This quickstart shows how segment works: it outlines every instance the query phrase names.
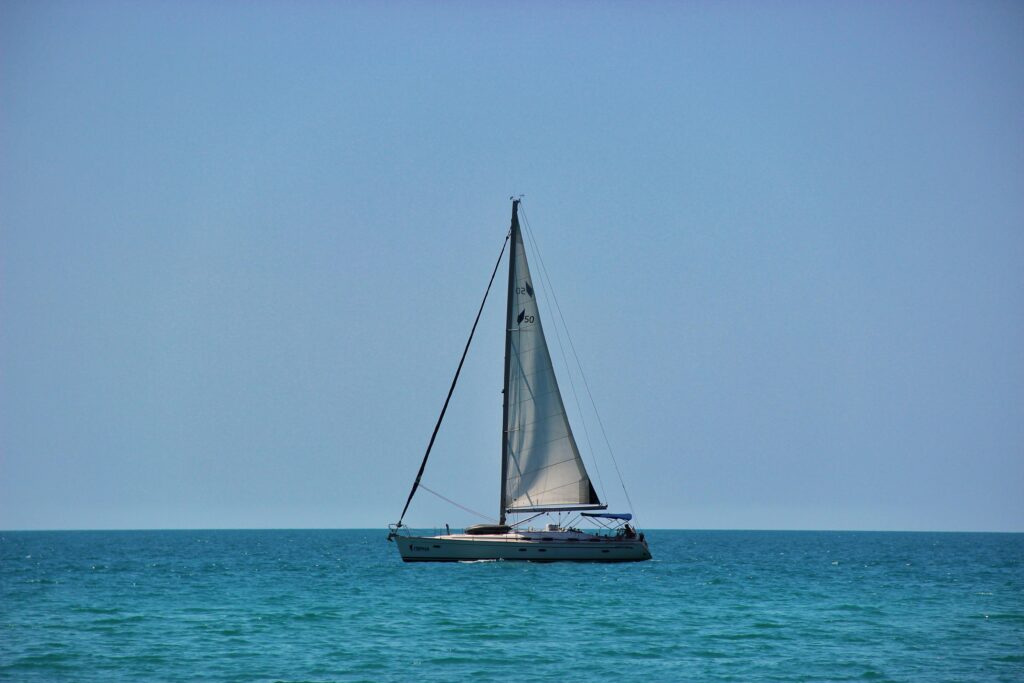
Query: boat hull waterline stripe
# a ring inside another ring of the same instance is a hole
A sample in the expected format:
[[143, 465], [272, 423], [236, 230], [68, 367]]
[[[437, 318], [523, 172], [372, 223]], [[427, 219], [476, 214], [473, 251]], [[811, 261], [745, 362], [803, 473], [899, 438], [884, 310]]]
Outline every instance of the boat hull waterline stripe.
[[421, 562], [491, 560], [546, 562], [557, 561], [600, 562], [626, 562], [647, 560], [651, 557], [645, 541], [637, 539], [627, 540], [621, 538], [593, 536], [589, 540], [563, 541], [526, 540], [519, 538], [504, 540], [481, 538], [466, 540], [446, 537], [416, 537], [398, 536], [396, 540], [402, 559], [407, 562]]

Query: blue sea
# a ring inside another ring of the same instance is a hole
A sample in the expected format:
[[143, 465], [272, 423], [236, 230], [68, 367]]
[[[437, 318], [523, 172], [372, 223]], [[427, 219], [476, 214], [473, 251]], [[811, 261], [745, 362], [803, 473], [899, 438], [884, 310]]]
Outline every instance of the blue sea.
[[647, 531], [654, 561], [632, 564], [541, 564], [494, 562], [405, 565], [382, 530], [0, 532], [0, 679], [14, 681], [818, 681], [1024, 681], [1024, 534], [967, 533]]

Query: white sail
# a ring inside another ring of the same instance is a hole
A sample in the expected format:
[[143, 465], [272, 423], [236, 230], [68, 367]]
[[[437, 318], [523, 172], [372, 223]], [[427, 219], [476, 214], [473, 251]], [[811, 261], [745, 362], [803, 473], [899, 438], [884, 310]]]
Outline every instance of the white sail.
[[518, 221], [514, 218], [513, 239], [514, 277], [510, 279], [508, 322], [510, 332], [506, 422], [507, 444], [504, 467], [504, 500], [506, 509], [524, 511], [563, 506], [570, 507], [595, 507], [600, 503], [581, 458], [565, 411], [542, 326], [521, 232], [518, 228]]

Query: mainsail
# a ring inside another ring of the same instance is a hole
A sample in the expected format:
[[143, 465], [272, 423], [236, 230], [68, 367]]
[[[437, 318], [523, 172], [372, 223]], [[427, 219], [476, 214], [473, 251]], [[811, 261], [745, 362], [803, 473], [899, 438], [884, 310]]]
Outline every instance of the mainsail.
[[587, 509], [603, 507], [585, 469], [567, 417], [544, 334], [517, 214], [518, 200], [514, 205], [512, 220], [509, 289], [507, 317], [505, 387], [505, 414], [502, 473], [503, 479], [501, 517], [504, 522], [505, 513], [568, 509]]

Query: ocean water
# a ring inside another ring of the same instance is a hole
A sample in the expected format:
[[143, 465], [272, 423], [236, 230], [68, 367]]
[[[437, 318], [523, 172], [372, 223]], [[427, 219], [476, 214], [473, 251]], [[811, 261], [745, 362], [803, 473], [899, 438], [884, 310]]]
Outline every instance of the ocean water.
[[446, 681], [463, 680], [544, 681], [1024, 681], [1024, 534], [647, 531], [655, 560], [646, 563], [609, 565], [503, 563], [403, 564], [382, 530], [262, 531], [0, 532], [0, 679], [15, 681]]

